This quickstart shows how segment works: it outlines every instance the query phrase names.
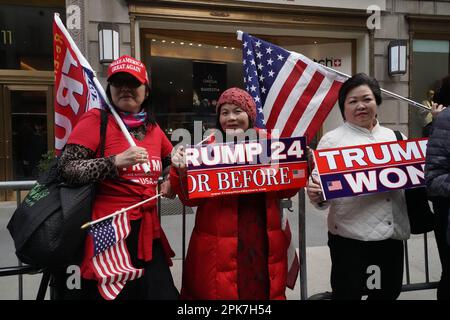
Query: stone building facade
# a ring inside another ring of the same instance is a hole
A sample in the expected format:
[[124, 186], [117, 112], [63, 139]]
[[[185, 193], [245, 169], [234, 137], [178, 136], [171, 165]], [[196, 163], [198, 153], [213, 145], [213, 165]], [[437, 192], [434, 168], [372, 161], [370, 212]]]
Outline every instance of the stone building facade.
[[[18, 147], [21, 129], [28, 120], [38, 118], [46, 124], [46, 143], [48, 151], [54, 147], [54, 132], [53, 101], [54, 95], [51, 46], [51, 23], [53, 11], [61, 12], [71, 35], [104, 84], [108, 64], [99, 63], [99, 37], [98, 28], [100, 23], [112, 23], [119, 29], [119, 53], [135, 56], [145, 63], [151, 74], [154, 106], [159, 123], [169, 136], [175, 128], [190, 127], [194, 120], [203, 120], [205, 129], [214, 123], [214, 110], [210, 105], [214, 98], [198, 96], [197, 91], [203, 76], [220, 87], [242, 86], [241, 42], [236, 39], [236, 30], [242, 30], [290, 50], [298, 52], [347, 74], [365, 72], [377, 78], [383, 88], [419, 102], [425, 99], [427, 91], [436, 87], [439, 79], [450, 72], [450, 1], [388, 0], [315, 0], [179, 0], [53, 0], [44, 2], [34, 1], [6, 1], [0, 8], [3, 24], [0, 36], [0, 145], [0, 180], [15, 180], [28, 178], [21, 169], [23, 153]], [[426, 115], [404, 102], [386, 95], [378, 116], [381, 123], [394, 129], [398, 129], [412, 137], [419, 137]], [[407, 45], [406, 74], [393, 76], [388, 75], [389, 60], [388, 51], [389, 43], [395, 40], [405, 40]], [[336, 107], [324, 124], [319, 136], [343, 122]], [[28, 24], [19, 17], [26, 17], [36, 22], [22, 31], [25, 41], [18, 41], [18, 29]], [[22, 110], [29, 100], [41, 103], [33, 110]], [[35, 27], [45, 22], [46, 28]]]

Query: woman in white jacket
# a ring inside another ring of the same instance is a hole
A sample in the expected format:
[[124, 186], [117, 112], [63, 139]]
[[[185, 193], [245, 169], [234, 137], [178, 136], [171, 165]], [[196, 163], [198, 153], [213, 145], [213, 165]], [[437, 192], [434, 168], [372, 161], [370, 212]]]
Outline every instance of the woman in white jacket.
[[[403, 190], [351, 197], [323, 201], [321, 187], [313, 172], [307, 187], [307, 193], [311, 202], [319, 209], [328, 209], [328, 244], [332, 260], [331, 281], [333, 299], [360, 299], [364, 295], [368, 295], [368, 299], [377, 299], [394, 300], [400, 294], [403, 276], [403, 245], [402, 241], [409, 238], [410, 230]], [[322, 149], [392, 141], [397, 140], [394, 131], [379, 125], [377, 118], [378, 107], [381, 103], [381, 92], [378, 82], [365, 74], [360, 73], [355, 75], [344, 83], [339, 92], [339, 106], [345, 121], [343, 125], [325, 134], [319, 142], [318, 149]]]

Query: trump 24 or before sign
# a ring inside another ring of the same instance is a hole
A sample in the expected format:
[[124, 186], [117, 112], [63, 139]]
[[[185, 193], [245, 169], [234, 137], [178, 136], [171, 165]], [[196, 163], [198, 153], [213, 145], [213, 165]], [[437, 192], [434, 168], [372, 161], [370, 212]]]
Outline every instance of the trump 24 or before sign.
[[305, 186], [307, 177], [306, 142], [304, 137], [268, 139], [248, 141], [240, 143], [216, 143], [189, 147], [185, 150], [187, 167], [189, 199], [234, 194], [254, 193], [289, 189], [297, 189]]

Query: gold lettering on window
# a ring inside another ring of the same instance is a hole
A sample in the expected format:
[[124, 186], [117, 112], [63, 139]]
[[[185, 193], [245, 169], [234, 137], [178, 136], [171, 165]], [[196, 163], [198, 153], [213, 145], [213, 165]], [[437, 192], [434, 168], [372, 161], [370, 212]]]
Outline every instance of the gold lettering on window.
[[4, 45], [12, 45], [12, 31], [10, 30], [2, 30], [0, 31], [1, 35], [1, 40]]

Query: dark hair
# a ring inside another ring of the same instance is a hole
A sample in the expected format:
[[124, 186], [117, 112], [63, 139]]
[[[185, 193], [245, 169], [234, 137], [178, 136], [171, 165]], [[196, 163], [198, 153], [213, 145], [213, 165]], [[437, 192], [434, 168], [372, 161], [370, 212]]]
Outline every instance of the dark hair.
[[362, 85], [367, 85], [372, 92], [375, 98], [377, 106], [378, 106], [382, 103], [381, 90], [378, 82], [375, 78], [371, 77], [364, 73], [359, 73], [354, 75], [346, 81], [344, 83], [341, 87], [339, 91], [339, 96], [338, 101], [340, 110], [342, 115], [345, 121], [345, 114], [344, 110], [345, 106], [345, 100], [349, 92], [353, 89]]
[[[146, 124], [156, 125], [156, 120], [153, 112], [153, 108], [151, 107], [150, 98], [150, 94], [145, 98], [141, 106], [147, 113], [147, 119]], [[106, 94], [113, 107], [117, 110], [118, 109], [114, 104], [112, 100], [110, 85], [109, 82], [106, 89]], [[148, 91], [150, 93], [150, 89], [146, 84], [146, 88]]]
[[446, 107], [450, 105], [450, 75], [445, 76], [440, 82], [440, 84], [439, 88], [435, 94], [434, 97], [433, 102], [438, 103], [436, 104], [441, 104]]

